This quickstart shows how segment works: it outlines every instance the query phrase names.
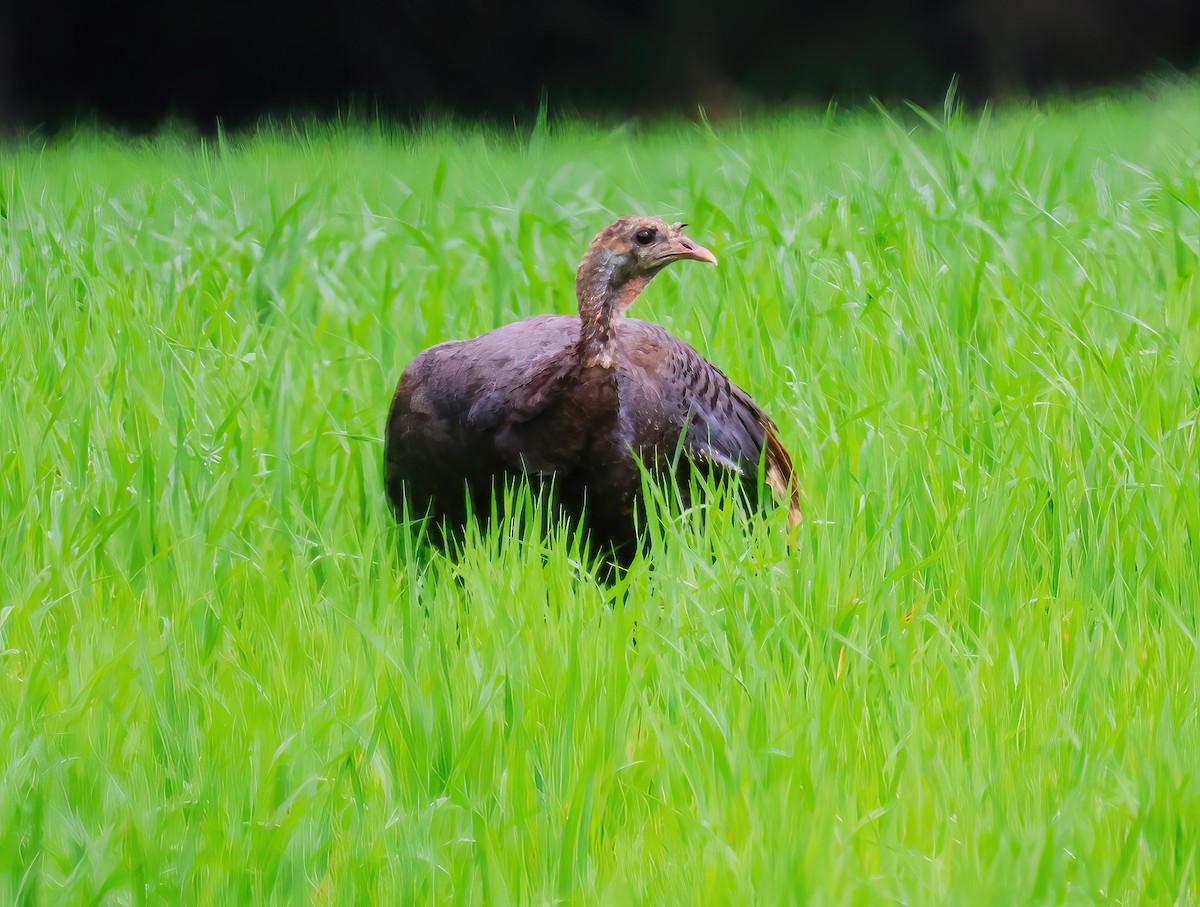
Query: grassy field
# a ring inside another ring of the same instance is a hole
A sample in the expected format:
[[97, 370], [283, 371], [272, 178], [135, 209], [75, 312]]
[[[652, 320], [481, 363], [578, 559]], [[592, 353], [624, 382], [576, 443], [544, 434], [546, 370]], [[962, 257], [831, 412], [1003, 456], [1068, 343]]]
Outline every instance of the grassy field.
[[[990, 112], [809, 113], [736, 124], [614, 129], [567, 125], [506, 136], [443, 128], [408, 134], [355, 126], [139, 143], [94, 134], [0, 151], [0, 803], [0, 904], [554, 904], [1197, 904], [1200, 887], [1200, 86], [1183, 84], [1120, 98]], [[428, 550], [386, 511], [380, 477], [382, 423], [400, 368], [423, 347], [535, 313], [573, 309], [573, 268], [594, 231], [629, 211], [677, 217], [722, 260], [718, 270], [677, 266], [656, 281], [636, 306], [718, 362], [774, 415], [802, 473], [807, 519], [790, 549], [782, 512], [749, 518], [725, 502], [656, 524], [651, 555], [613, 585], [600, 582], [566, 534], [496, 528], [473, 537], [458, 562]]]

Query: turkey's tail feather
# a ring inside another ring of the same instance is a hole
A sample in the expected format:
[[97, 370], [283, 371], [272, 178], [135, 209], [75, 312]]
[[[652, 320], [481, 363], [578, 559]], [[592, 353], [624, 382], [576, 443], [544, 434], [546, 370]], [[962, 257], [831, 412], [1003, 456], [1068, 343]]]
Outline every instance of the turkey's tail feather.
[[765, 480], [768, 486], [780, 501], [787, 504], [789, 508], [789, 524], [793, 529], [803, 521], [800, 500], [800, 485], [789, 454], [778, 438], [775, 425], [768, 419], [763, 419], [761, 423], [765, 434]]

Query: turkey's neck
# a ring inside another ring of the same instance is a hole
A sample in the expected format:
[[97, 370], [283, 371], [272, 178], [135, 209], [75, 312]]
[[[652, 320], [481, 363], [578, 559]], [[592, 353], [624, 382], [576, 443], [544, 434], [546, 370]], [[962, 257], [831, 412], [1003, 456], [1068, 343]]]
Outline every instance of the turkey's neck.
[[586, 367], [614, 368], [617, 361], [617, 331], [625, 312], [645, 287], [652, 275], [642, 274], [624, 278], [618, 274], [614, 265], [602, 255], [586, 263], [577, 276], [576, 286], [581, 324], [578, 348], [581, 360]]

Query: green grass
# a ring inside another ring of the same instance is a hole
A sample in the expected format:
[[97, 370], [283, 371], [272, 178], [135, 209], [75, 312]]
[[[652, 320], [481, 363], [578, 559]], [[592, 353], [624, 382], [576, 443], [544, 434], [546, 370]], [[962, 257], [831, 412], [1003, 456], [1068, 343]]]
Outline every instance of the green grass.
[[[1182, 904], [1200, 897], [1200, 88], [1188, 83], [1122, 98], [966, 115], [805, 114], [714, 127], [665, 125], [639, 131], [563, 125], [520, 138], [441, 128], [409, 135], [359, 127], [270, 132], [214, 144], [168, 138], [143, 144], [97, 135], [0, 151], [0, 875], [0, 903]], [[381, 427], [400, 368], [423, 347], [535, 313], [571, 310], [573, 268], [592, 233], [627, 211], [677, 216], [722, 259], [718, 270], [677, 266], [658, 279], [636, 306], [717, 361], [774, 415], [802, 473], [807, 520], [789, 549], [782, 512], [748, 518], [726, 502], [655, 526], [652, 555], [611, 586], [597, 580], [571, 538], [498, 528], [472, 538], [459, 562], [426, 550], [388, 515], [381, 485]]]

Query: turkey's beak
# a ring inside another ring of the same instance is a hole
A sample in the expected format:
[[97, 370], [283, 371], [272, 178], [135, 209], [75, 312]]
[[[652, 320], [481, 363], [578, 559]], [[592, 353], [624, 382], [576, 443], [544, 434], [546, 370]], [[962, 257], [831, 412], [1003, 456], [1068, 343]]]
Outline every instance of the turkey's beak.
[[695, 243], [685, 236], [681, 234], [671, 240], [667, 250], [667, 256], [671, 261], [688, 260], [710, 263], [717, 266], [717, 258], [710, 250]]

